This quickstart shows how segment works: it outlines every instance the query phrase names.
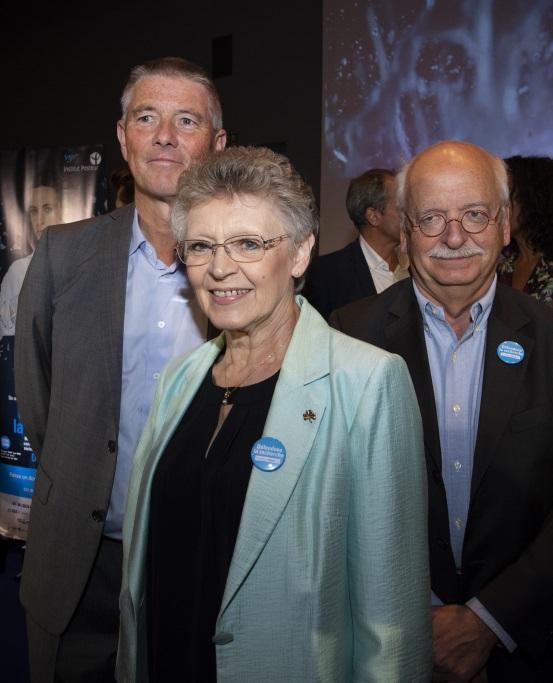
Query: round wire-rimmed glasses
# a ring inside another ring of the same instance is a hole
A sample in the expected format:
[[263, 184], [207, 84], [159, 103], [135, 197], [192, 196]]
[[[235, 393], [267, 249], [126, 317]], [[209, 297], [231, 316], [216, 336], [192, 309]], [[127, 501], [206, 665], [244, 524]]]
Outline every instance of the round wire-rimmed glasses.
[[461, 218], [453, 218], [447, 219], [443, 214], [437, 213], [431, 213], [423, 215], [419, 219], [419, 223], [414, 223], [406, 213], [405, 215], [410, 224], [413, 229], [418, 229], [425, 235], [429, 237], [436, 237], [441, 235], [446, 229], [447, 225], [451, 222], [458, 222], [467, 233], [473, 234], [477, 234], [484, 231], [490, 223], [496, 223], [502, 209], [499, 209], [494, 219], [490, 217], [485, 211], [477, 209], [469, 209], [462, 214]]
[[221, 243], [216, 243], [206, 240], [184, 240], [178, 243], [175, 249], [179, 258], [186, 267], [204, 265], [210, 262], [219, 247], [223, 247], [227, 255], [236, 262], [241, 263], [261, 261], [266, 251], [277, 246], [280, 242], [289, 237], [286, 233], [266, 240], [258, 235], [239, 235], [229, 238]]

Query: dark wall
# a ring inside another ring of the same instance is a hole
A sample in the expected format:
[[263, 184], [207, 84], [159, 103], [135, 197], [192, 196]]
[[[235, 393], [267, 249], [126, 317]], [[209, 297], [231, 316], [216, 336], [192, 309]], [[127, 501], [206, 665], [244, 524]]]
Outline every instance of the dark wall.
[[130, 68], [147, 59], [168, 55], [180, 55], [200, 64], [212, 73], [212, 39], [232, 34], [232, 75], [215, 79], [223, 104], [225, 126], [236, 144], [268, 144], [284, 150], [318, 193], [320, 172], [322, 0], [282, 0], [277, 4], [240, 0], [236, 2], [220, 0], [141, 2], [115, 2], [107, 9], [100, 3], [49, 3], [34, 10], [16, 0], [0, 10], [0, 55], [2, 59], [2, 102], [0, 106], [0, 147], [61, 145], [103, 143], [109, 172], [122, 162], [114, 130], [120, 113], [119, 97]]

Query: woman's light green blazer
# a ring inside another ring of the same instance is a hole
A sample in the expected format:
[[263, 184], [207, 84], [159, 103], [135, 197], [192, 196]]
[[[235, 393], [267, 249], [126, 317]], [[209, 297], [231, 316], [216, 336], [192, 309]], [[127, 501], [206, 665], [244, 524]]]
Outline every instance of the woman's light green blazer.
[[[331, 329], [303, 297], [297, 297], [301, 312], [278, 379], [263, 435], [279, 439], [286, 449], [286, 460], [281, 468], [268, 473], [253, 467], [225, 591], [213, 636], [219, 683], [361, 683], [429, 682], [431, 667], [430, 587], [427, 553], [426, 488], [421, 421], [415, 394], [403, 359]], [[120, 637], [117, 673], [119, 682], [148, 682], [145, 600], [145, 570], [151, 481], [159, 458], [200, 384], [225, 344], [222, 336], [169, 364], [162, 376], [137, 452], [128, 498], [123, 540], [124, 554]], [[180, 544], [179, 527], [174, 527], [174, 544]]]

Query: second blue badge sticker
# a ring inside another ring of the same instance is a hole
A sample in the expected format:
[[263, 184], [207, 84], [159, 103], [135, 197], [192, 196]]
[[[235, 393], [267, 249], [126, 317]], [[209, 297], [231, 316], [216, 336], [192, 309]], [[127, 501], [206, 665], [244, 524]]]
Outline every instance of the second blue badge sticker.
[[523, 359], [525, 354], [524, 349], [518, 342], [512, 341], [502, 341], [497, 348], [497, 355], [504, 363], [511, 364], [519, 364]]

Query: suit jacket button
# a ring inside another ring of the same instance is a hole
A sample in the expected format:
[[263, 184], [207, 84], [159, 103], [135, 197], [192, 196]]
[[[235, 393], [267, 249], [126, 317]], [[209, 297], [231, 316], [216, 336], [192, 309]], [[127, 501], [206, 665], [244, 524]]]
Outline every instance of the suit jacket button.
[[110, 453], [114, 453], [116, 449], [116, 442], [113, 440], [109, 440], [107, 446], [108, 444], [108, 450]]
[[226, 632], [221, 632], [214, 635], [212, 639], [212, 642], [217, 645], [224, 645], [233, 642], [234, 639], [233, 634]]
[[105, 518], [105, 511], [103, 510], [93, 510], [91, 514], [92, 518], [95, 522], [103, 522]]

